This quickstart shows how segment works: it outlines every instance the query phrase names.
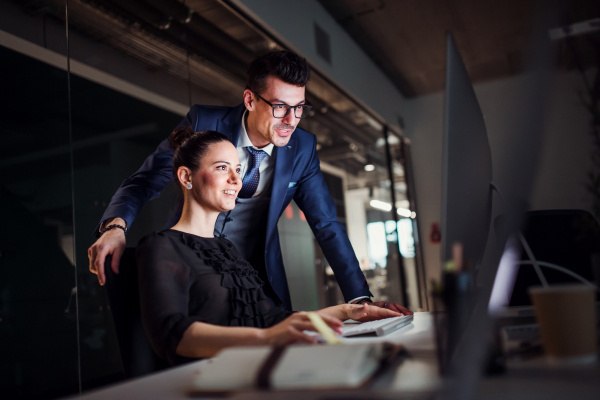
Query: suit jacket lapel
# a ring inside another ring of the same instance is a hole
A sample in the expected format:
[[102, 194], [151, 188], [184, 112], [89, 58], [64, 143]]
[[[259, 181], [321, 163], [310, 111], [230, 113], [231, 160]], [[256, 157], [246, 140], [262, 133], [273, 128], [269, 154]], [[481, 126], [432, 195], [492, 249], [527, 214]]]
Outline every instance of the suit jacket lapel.
[[297, 149], [296, 139], [293, 135], [287, 146], [277, 147], [273, 150], [276, 152], [275, 163], [275, 168], [273, 176], [273, 183], [267, 225], [267, 243], [269, 243], [270, 237], [273, 231], [273, 227], [277, 224], [280, 210], [289, 184]]
[[229, 137], [231, 142], [236, 146], [238, 141], [241, 126], [241, 122], [243, 114], [245, 110], [244, 104], [242, 104], [233, 108], [221, 121], [217, 121], [217, 131], [224, 134]]

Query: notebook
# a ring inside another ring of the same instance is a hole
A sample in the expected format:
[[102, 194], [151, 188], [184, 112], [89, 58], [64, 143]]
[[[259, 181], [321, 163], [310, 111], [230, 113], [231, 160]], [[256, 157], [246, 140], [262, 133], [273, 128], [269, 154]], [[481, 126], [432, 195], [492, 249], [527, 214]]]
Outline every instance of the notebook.
[[192, 394], [211, 392], [225, 392], [243, 390], [251, 390], [257, 388], [260, 374], [264, 376], [266, 364], [273, 364], [268, 367], [268, 387], [274, 389], [313, 389], [354, 388], [362, 385], [374, 374], [383, 358], [389, 355], [389, 345], [382, 343], [362, 343], [347, 345], [292, 345], [279, 350], [278, 359], [273, 362], [272, 356], [277, 349], [269, 347], [240, 347], [226, 349], [214, 358], [203, 364], [193, 385]]

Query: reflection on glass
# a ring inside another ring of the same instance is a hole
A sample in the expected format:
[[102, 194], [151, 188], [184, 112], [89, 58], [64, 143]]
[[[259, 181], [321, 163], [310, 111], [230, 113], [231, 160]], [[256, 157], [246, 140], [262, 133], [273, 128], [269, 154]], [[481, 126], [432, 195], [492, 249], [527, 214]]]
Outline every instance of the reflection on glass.
[[388, 249], [387, 250], [386, 228], [383, 222], [374, 222], [367, 224], [367, 232], [369, 248], [369, 253], [370, 261], [375, 264], [375, 268], [385, 268], [387, 263]]
[[409, 219], [401, 219], [397, 224], [398, 233], [399, 237], [399, 248], [402, 255], [405, 259], [410, 259], [415, 257], [415, 243], [413, 233], [413, 222]]
[[[64, 396], [78, 391], [75, 271], [74, 267], [72, 203], [68, 125], [67, 88], [66, 72], [22, 53], [0, 46], [0, 140], [0, 211], [3, 223], [0, 232], [0, 393], [2, 398], [50, 398]], [[47, 54], [43, 48], [33, 45], [38, 54]]]
[[[87, 250], [96, 239], [92, 234], [112, 196], [122, 181], [138, 169], [147, 157], [181, 120], [180, 116], [80, 77], [72, 76], [72, 95], [79, 100], [73, 104], [74, 182], [75, 216], [77, 233], [76, 250], [78, 271], [81, 372], [83, 391], [123, 379], [120, 355], [105, 289], [99, 285], [96, 276], [90, 273]], [[174, 207], [176, 191], [167, 189], [159, 198], [149, 202], [132, 225], [127, 237], [127, 247], [135, 247], [140, 238], [152, 231], [163, 229], [170, 210]]]

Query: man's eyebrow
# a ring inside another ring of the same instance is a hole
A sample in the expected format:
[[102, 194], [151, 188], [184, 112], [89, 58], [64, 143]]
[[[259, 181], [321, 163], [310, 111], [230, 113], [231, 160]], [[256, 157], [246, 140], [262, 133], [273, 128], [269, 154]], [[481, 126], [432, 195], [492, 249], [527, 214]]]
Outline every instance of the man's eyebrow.
[[[280, 99], [276, 98], [271, 101], [271, 102], [275, 104], [278, 102], [280, 102], [276, 104], [281, 104], [289, 105], [284, 101]], [[306, 101], [305, 99], [296, 104], [297, 105], [301, 105], [307, 102]]]

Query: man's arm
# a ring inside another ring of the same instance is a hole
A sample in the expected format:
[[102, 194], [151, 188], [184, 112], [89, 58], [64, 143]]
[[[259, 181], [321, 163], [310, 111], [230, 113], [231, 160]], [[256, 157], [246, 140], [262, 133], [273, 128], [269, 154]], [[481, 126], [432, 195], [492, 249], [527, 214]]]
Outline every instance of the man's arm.
[[298, 189], [294, 196], [295, 201], [305, 214], [313, 232], [333, 270], [346, 302], [357, 304], [364, 302], [407, 315], [413, 315], [411, 311], [397, 303], [389, 302], [371, 302], [372, 295], [369, 290], [365, 277], [360, 269], [359, 264], [344, 227], [338, 220], [335, 205], [323, 178], [320, 168], [320, 162], [317, 155], [315, 137], [313, 145], [313, 154], [304, 174], [298, 184]]
[[[170, 147], [168, 138], [160, 143], [155, 152], [151, 154], [137, 171], [123, 182], [111, 200], [94, 232], [98, 239], [88, 250], [89, 266], [91, 272], [97, 274], [101, 285], [105, 283], [104, 265], [105, 257], [109, 254], [113, 255], [111, 266], [114, 272], [118, 273], [120, 258], [126, 245], [124, 232], [120, 229], [114, 229], [102, 234], [103, 229], [110, 223], [129, 228], [140, 211], [147, 202], [159, 196], [160, 192], [173, 180], [173, 151]], [[194, 126], [198, 110], [195, 105], [178, 126]]]
[[160, 143], [155, 152], [148, 156], [140, 168], [132, 175], [123, 181], [119, 188], [113, 196], [101, 219], [95, 231], [97, 237], [100, 232], [100, 228], [103, 222], [111, 218], [120, 218], [124, 220], [127, 227], [130, 227], [137, 215], [148, 201], [158, 197], [160, 193], [173, 178], [172, 164], [173, 152], [170, 147], [168, 138]]
[[129, 228], [140, 211], [148, 201], [159, 196], [160, 192], [172, 179], [172, 162], [173, 152], [169, 145], [168, 139], [165, 139], [158, 147], [156, 151], [149, 156], [141, 167], [130, 177], [123, 182], [113, 197], [95, 231], [98, 240], [88, 249], [88, 256], [90, 263], [89, 268], [91, 272], [97, 274], [101, 286], [105, 283], [104, 263], [106, 255], [113, 254], [111, 268], [117, 274], [120, 258], [126, 245], [125, 234], [121, 229], [115, 229], [102, 233], [110, 223]]
[[368, 297], [372, 296], [351, 245], [344, 227], [337, 219], [335, 205], [323, 178], [320, 168], [320, 164], [316, 151], [316, 138], [312, 136], [313, 140], [311, 158], [298, 184], [294, 199], [305, 215], [310, 226], [316, 238], [332, 268], [346, 301], [352, 300], [361, 297]]
[[102, 235], [88, 250], [88, 257], [90, 261], [89, 268], [92, 273], [97, 274], [100, 285], [104, 285], [106, 281], [104, 266], [104, 262], [107, 255], [111, 254], [113, 256], [111, 262], [111, 267], [114, 272], [118, 274], [118, 268], [120, 259], [124, 251], [126, 245], [125, 232], [121, 229], [116, 229], [106, 230], [108, 226], [117, 225], [126, 228], [126, 224], [124, 220], [120, 218], [111, 218], [101, 224], [101, 229]]

